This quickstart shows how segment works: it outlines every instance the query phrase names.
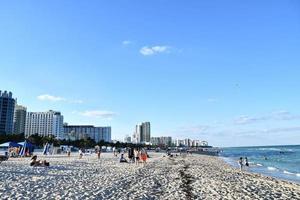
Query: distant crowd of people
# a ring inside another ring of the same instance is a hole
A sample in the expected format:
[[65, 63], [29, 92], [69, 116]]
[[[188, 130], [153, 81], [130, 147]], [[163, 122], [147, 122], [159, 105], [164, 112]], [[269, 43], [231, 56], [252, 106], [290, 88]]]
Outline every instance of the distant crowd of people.
[[[113, 154], [115, 157], [119, 157], [120, 154], [120, 157], [119, 162], [122, 163], [134, 163], [137, 165], [141, 163], [145, 165], [147, 162], [147, 158], [148, 160], [149, 156], [147, 152], [144, 148], [140, 149], [134, 148], [127, 148], [122, 150], [114, 147], [112, 150]], [[96, 155], [97, 153], [97, 157], [100, 161], [101, 153], [101, 148], [96, 148], [95, 151]], [[84, 154], [84, 150], [83, 149], [79, 149], [78, 154], [79, 152], [79, 159], [83, 159], [82, 158]], [[68, 151], [67, 153], [69, 157], [70, 155], [70, 151]], [[125, 155], [127, 152], [127, 158]]]
[[[145, 165], [149, 156], [146, 150], [144, 149], [128, 148], [122, 152], [121, 151], [120, 149], [116, 150], [117, 149], [113, 148], [113, 152], [116, 157], [119, 155], [117, 154], [121, 154], [120, 158], [120, 162], [131, 163], [135, 163], [137, 166], [140, 162], [141, 163]], [[127, 151], [128, 155], [128, 161], [125, 157], [125, 151]]]

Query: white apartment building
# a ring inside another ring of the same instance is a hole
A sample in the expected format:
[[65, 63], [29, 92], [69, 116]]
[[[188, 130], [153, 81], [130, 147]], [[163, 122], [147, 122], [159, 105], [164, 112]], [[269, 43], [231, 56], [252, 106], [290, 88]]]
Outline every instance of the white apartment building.
[[63, 128], [64, 128], [64, 138], [67, 139], [74, 140], [78, 140], [86, 138], [90, 138], [94, 140], [96, 141], [94, 142], [99, 142], [102, 140], [104, 140], [106, 142], [111, 142], [111, 127], [96, 127], [92, 125], [69, 125], [65, 124]]
[[60, 112], [50, 110], [46, 112], [28, 112], [26, 116], [25, 135], [27, 137], [34, 134], [38, 134], [42, 136], [46, 136], [53, 135], [58, 138], [61, 139], [63, 138], [64, 129], [63, 128], [63, 117]]

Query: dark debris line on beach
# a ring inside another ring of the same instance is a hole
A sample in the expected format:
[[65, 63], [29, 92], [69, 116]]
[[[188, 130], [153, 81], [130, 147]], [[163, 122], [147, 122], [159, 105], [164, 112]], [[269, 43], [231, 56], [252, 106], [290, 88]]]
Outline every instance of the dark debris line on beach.
[[182, 169], [179, 170], [179, 172], [181, 180], [180, 189], [184, 192], [186, 199], [190, 200], [192, 199], [196, 199], [193, 193], [192, 192], [193, 189], [191, 185], [194, 180], [194, 179], [188, 172], [188, 168], [189, 170], [190, 165], [186, 163], [184, 159], [183, 159], [181, 163], [183, 165]]
[[191, 191], [192, 191], [192, 187], [191, 184], [193, 181], [193, 179], [191, 175], [187, 173], [187, 168], [188, 170], [189, 166], [188, 164], [185, 164], [182, 170], [180, 170], [180, 174], [182, 181], [182, 185], [181, 183], [180, 187], [183, 191], [185, 194], [187, 199], [195, 199], [194, 196]]

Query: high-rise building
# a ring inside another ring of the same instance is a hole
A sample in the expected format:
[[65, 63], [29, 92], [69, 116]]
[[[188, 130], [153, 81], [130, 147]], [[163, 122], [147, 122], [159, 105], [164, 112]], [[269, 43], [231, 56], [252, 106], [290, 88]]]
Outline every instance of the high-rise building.
[[142, 143], [146, 144], [151, 142], [151, 131], [150, 122], [143, 122], [143, 123], [136, 125], [136, 129], [134, 134], [133, 137], [135, 143]]
[[26, 117], [27, 110], [26, 107], [19, 105], [17, 105], [15, 106], [13, 126], [14, 128], [14, 134], [25, 134]]
[[48, 136], [52, 135], [56, 137], [57, 138], [62, 139], [63, 137], [63, 117], [60, 112], [49, 110], [51, 111], [43, 112], [28, 112], [26, 115], [25, 136], [27, 137], [34, 134], [38, 134], [42, 136]]
[[142, 126], [143, 125], [140, 124], [136, 125], [135, 132], [133, 137], [135, 142], [133, 143], [141, 143], [142, 139]]
[[95, 142], [99, 142], [102, 140], [106, 141], [107, 142], [111, 142], [111, 127], [97, 127], [90, 125], [64, 125], [64, 137], [65, 139], [76, 140], [88, 138], [95, 140]]
[[13, 132], [13, 125], [14, 113], [15, 103], [15, 99], [12, 98], [12, 93], [10, 92], [4, 91], [3, 93], [0, 89], [0, 134], [12, 134]]
[[142, 123], [142, 136], [143, 140], [141, 141], [144, 143], [150, 143], [151, 135], [151, 133], [150, 122], [146, 122]]
[[132, 143], [137, 144], [138, 142], [137, 134], [135, 131], [132, 136]]

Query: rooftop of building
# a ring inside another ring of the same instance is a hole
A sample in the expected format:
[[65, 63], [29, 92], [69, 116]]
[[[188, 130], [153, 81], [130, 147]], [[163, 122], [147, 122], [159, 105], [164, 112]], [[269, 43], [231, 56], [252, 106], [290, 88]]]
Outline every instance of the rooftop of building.
[[83, 127], [86, 128], [112, 128], [109, 126], [101, 126], [87, 125], [68, 125], [64, 124], [64, 127], [77, 128]]
[[56, 115], [60, 115], [62, 113], [59, 111], [47, 110], [49, 111], [41, 112], [27, 112], [30, 114], [42, 114], [51, 113]]
[[0, 89], [0, 97], [12, 98], [12, 92], [3, 91], [3, 93]]

